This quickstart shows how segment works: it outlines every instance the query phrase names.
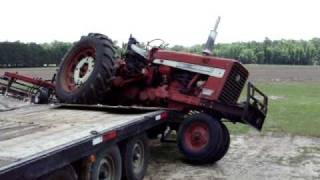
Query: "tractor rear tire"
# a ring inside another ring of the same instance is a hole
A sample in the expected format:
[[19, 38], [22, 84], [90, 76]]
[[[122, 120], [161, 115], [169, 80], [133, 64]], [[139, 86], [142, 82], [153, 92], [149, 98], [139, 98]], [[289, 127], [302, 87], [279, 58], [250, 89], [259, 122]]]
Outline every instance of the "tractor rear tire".
[[211, 163], [215, 162], [212, 157], [212, 154], [216, 154], [219, 150], [219, 148], [222, 144], [221, 140], [222, 130], [221, 123], [216, 119], [204, 113], [198, 113], [189, 116], [184, 120], [180, 126], [178, 133], [178, 146], [181, 152], [186, 158], [190, 163], [204, 164], [205, 163]]
[[61, 62], [56, 81], [56, 94], [60, 102], [76, 104], [95, 104], [101, 102], [110, 89], [111, 81], [115, 74], [116, 67], [115, 66], [116, 61], [115, 50], [112, 40], [104, 35], [96, 33], [91, 33], [87, 36], [84, 36], [66, 53]]

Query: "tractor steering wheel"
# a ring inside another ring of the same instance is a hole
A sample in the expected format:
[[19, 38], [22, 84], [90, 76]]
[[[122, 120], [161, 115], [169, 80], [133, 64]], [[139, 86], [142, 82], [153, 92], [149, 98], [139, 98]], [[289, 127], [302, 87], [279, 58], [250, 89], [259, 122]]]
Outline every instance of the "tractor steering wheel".
[[[154, 39], [152, 40], [148, 42], [147, 41], [146, 50], [148, 51], [152, 49], [153, 48], [165, 48], [165, 47], [169, 45], [167, 44], [166, 44], [164, 40], [160, 39]], [[153, 43], [156, 43], [159, 42], [159, 45], [153, 45]]]

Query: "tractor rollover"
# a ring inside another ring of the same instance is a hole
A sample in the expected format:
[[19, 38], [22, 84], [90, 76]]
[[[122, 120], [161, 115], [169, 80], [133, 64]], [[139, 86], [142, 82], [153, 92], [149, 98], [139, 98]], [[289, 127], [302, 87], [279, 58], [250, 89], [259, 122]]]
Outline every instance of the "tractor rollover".
[[[249, 76], [247, 69], [239, 61], [211, 56], [216, 34], [217, 23], [215, 29], [211, 32], [203, 55], [169, 51], [164, 49], [164, 42], [160, 40], [162, 45], [154, 46], [148, 44], [146, 49], [140, 48], [137, 40], [130, 36], [125, 53], [119, 59], [111, 39], [102, 34], [94, 33], [84, 36], [68, 51], [63, 59], [58, 72], [56, 82], [56, 94], [60, 102], [71, 104], [95, 104], [152, 107], [159, 107], [175, 111], [181, 116], [175, 116], [168, 125], [170, 129], [178, 131], [178, 144], [181, 151], [189, 160], [200, 162], [214, 162], [221, 159], [227, 151], [229, 146], [229, 132], [221, 120], [226, 119], [232, 122], [246, 123], [261, 131], [267, 112], [267, 97], [250, 82], [247, 86], [247, 100], [239, 103], [238, 100]], [[166, 132], [166, 127], [155, 129], [151, 136]]]

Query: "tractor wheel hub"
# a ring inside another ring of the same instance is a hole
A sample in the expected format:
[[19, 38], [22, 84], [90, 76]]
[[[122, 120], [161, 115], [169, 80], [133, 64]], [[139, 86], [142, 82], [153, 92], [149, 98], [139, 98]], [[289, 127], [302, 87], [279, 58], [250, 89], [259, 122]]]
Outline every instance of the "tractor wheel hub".
[[93, 71], [94, 67], [94, 58], [89, 56], [87, 57], [85, 57], [79, 61], [79, 62], [76, 66], [73, 75], [74, 81], [77, 87], [78, 86], [79, 86], [86, 82], [87, 80], [90, 76]]

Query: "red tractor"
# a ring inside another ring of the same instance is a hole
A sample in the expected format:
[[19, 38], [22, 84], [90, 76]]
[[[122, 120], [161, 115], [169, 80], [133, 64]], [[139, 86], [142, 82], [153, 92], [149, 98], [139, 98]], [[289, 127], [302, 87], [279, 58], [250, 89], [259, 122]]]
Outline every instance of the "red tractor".
[[[222, 158], [228, 150], [229, 144], [229, 133], [226, 126], [222, 123], [222, 119], [249, 124], [257, 129], [261, 130], [267, 111], [267, 97], [250, 83], [248, 83], [248, 92], [246, 102], [237, 103], [249, 74], [246, 68], [239, 61], [211, 56], [218, 22], [211, 32], [207, 42], [206, 48], [202, 55], [169, 51], [164, 49], [164, 44], [150, 47], [150, 42], [147, 49], [141, 49], [136, 39], [130, 36], [126, 50], [122, 57], [118, 58], [115, 47], [111, 39], [104, 35], [96, 33], [91, 33], [87, 36], [83, 36], [66, 54], [61, 63], [56, 80], [56, 95], [61, 102], [69, 104], [95, 104], [154, 107], [160, 107], [175, 111], [181, 114], [181, 118], [171, 119], [170, 128], [178, 132], [178, 144], [181, 151], [189, 160], [200, 162], [214, 162]], [[165, 129], [155, 129], [153, 134], [161, 133]]]

